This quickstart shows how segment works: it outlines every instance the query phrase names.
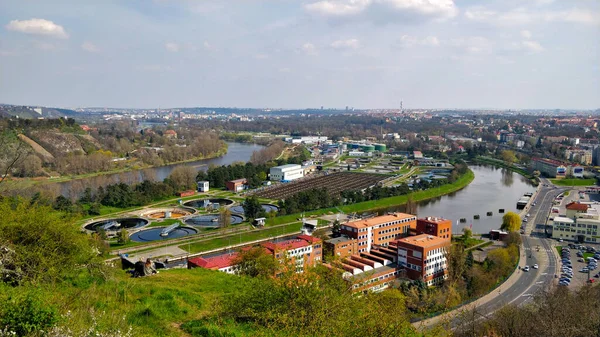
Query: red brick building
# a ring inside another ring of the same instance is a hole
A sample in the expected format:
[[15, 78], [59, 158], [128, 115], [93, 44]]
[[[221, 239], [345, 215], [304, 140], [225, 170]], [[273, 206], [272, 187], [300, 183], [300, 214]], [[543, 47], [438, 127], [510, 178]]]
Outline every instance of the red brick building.
[[426, 234], [436, 236], [444, 239], [451, 240], [452, 232], [452, 221], [447, 219], [440, 218], [434, 217], [418, 218], [417, 220], [415, 230], [417, 235], [422, 234]]
[[237, 192], [244, 190], [245, 186], [247, 183], [247, 179], [245, 178], [240, 178], [242, 179], [238, 179], [226, 182], [226, 189], [230, 191]]
[[438, 284], [447, 278], [447, 271], [446, 256], [451, 244], [450, 240], [445, 239], [431, 235], [423, 234], [399, 239], [392, 244], [397, 247], [398, 257], [398, 265], [405, 267], [408, 278], [415, 280], [422, 280], [429, 286]]
[[363, 219], [347, 222], [341, 226], [341, 233], [351, 238], [357, 239], [358, 243], [358, 252], [369, 252], [374, 245], [386, 246], [391, 242], [399, 238], [407, 236], [410, 228], [416, 226], [416, 216], [410, 214], [400, 213], [395, 213], [367, 219]]

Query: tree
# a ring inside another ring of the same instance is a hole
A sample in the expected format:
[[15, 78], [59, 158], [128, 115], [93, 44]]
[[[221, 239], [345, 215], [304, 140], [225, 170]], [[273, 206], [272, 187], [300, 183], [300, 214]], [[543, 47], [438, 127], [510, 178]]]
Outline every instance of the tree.
[[521, 236], [518, 232], [514, 231], [512, 231], [508, 233], [508, 234], [503, 240], [508, 246], [513, 245], [519, 246], [522, 242]]
[[417, 215], [417, 205], [415, 201], [413, 199], [412, 195], [409, 195], [407, 199], [407, 201], [405, 205], [405, 212], [409, 214]]
[[519, 215], [513, 212], [508, 212], [503, 216], [503, 220], [501, 228], [502, 230], [511, 231], [519, 231], [521, 224], [521, 219]]
[[262, 247], [258, 246], [247, 250], [240, 250], [232, 263], [238, 266], [238, 270], [239, 274], [254, 277], [258, 277], [269, 278], [275, 276], [278, 269], [278, 261], [271, 255], [266, 253]]
[[174, 168], [170, 175], [169, 175], [168, 179], [175, 190], [187, 190], [196, 188], [196, 179], [197, 173], [196, 169], [190, 166], [182, 165]]
[[337, 218], [332, 224], [332, 232], [334, 237], [336, 237], [340, 236], [341, 230], [341, 224], [339, 220]]
[[503, 150], [501, 153], [502, 160], [508, 165], [510, 166], [518, 160], [514, 152], [515, 151], [507, 150]]
[[260, 202], [256, 196], [251, 196], [246, 198], [243, 204], [245, 217], [249, 219], [255, 219], [261, 217], [265, 215], [265, 212], [260, 203]]
[[120, 244], [126, 244], [130, 242], [130, 239], [128, 231], [124, 228], [122, 228], [118, 233], [117, 238], [117, 242]]
[[224, 229], [229, 227], [231, 223], [231, 211], [227, 208], [223, 207], [220, 211], [219, 218], [219, 227]]
[[462, 238], [463, 242], [471, 238], [472, 236], [472, 230], [470, 228], [466, 228], [466, 227], [462, 229], [463, 233]]

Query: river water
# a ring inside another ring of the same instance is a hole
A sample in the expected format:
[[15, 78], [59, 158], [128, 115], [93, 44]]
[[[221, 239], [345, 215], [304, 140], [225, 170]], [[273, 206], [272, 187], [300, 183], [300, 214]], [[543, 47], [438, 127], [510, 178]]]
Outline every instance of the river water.
[[60, 183], [56, 183], [59, 187], [60, 193], [66, 197], [76, 196], [77, 198], [87, 186], [95, 189], [100, 186], [122, 182], [129, 184], [137, 183], [146, 179], [156, 181], [161, 181], [168, 177], [174, 168], [178, 166], [191, 166], [197, 168], [198, 171], [203, 170], [207, 170], [210, 165], [228, 165], [237, 162], [248, 162], [253, 152], [264, 148], [264, 146], [255, 144], [227, 142], [228, 146], [228, 150], [226, 154], [220, 157], [164, 166], [143, 169], [126, 172], [103, 175], [95, 177], [75, 180]]
[[[473, 233], [486, 233], [493, 229], [500, 229], [503, 214], [498, 213], [502, 207], [506, 212], [511, 211], [516, 212], [516, 203], [523, 194], [529, 192], [534, 192], [536, 187], [526, 178], [514, 172], [501, 168], [485, 165], [471, 165], [470, 169], [476, 174], [474, 180], [465, 188], [456, 192], [443, 196], [424, 201], [418, 203], [417, 210], [418, 217], [442, 217], [453, 221], [453, 233], [460, 233], [464, 227], [472, 227]], [[404, 207], [393, 207], [386, 210], [392, 210], [404, 211]], [[465, 218], [467, 223], [459, 223], [460, 218]], [[476, 214], [481, 215], [479, 220], [473, 219]], [[486, 216], [487, 211], [492, 211], [492, 216]]]

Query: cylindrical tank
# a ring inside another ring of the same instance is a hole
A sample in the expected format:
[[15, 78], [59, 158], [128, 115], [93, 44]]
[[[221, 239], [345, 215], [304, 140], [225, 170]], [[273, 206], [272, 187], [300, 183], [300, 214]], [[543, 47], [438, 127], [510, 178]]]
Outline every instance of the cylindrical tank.
[[350, 144], [350, 146], [352, 149], [356, 149], [359, 148], [359, 144]]
[[362, 145], [361, 148], [362, 151], [367, 152], [371, 152], [375, 151], [375, 146], [371, 145]]
[[386, 146], [385, 144], [374, 144], [375, 150], [381, 152], [385, 152], [387, 151]]

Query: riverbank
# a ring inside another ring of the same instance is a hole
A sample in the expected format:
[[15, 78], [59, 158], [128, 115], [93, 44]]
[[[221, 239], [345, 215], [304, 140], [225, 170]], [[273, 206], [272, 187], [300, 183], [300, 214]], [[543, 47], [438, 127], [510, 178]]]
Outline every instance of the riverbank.
[[228, 144], [225, 141], [218, 152], [211, 155], [193, 158], [186, 160], [167, 163], [163, 165], [153, 165], [129, 167], [99, 172], [68, 176], [63, 176], [52, 178], [47, 178], [43, 179], [37, 178], [15, 179], [10, 179], [6, 180], [6, 183], [10, 183], [12, 189], [18, 189], [41, 185], [56, 183], [62, 183], [79, 180], [92, 178], [101, 176], [132, 172], [141, 170], [159, 168], [163, 167], [183, 164], [196, 161], [213, 159], [221, 157], [227, 154], [228, 150]]
[[492, 158], [479, 156], [470, 161], [475, 163], [488, 164], [504, 168], [519, 174], [532, 181], [536, 186], [539, 182], [538, 179], [534, 176], [525, 170], [517, 167], [513, 165], [507, 165], [504, 161]]

